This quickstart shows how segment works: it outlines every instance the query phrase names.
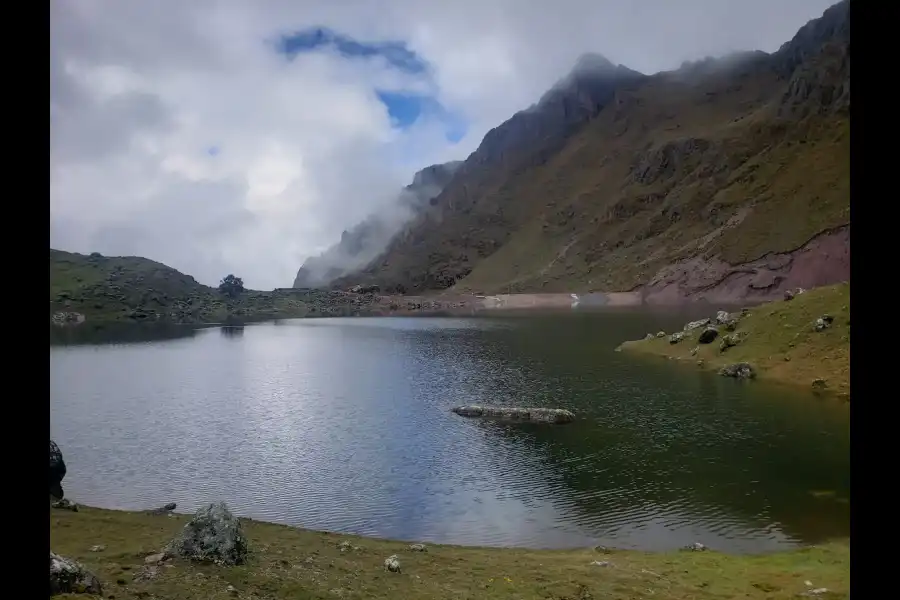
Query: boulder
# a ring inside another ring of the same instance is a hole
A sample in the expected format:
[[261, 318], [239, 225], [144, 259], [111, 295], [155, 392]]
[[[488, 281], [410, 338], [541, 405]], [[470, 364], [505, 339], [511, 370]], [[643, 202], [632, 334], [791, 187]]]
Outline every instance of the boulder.
[[53, 440], [49, 440], [49, 479], [50, 495], [60, 500], [64, 498], [64, 492], [61, 486], [61, 480], [65, 477], [67, 470], [63, 456], [59, 447]]
[[78, 593], [98, 595], [102, 595], [102, 589], [99, 579], [78, 562], [56, 554], [51, 551], [49, 557], [50, 596], [71, 593]]
[[669, 344], [675, 344], [681, 342], [685, 336], [685, 332], [674, 332], [669, 338]]
[[717, 313], [715, 320], [715, 324], [721, 325], [727, 323], [731, 318], [730, 314], [726, 311], [719, 310]]
[[748, 363], [742, 362], [724, 366], [719, 370], [719, 374], [723, 376], [741, 379], [750, 379], [756, 376], [753, 367]]
[[705, 319], [703, 319], [687, 323], [684, 327], [684, 331], [691, 331], [700, 327], [708, 326], [711, 320], [708, 318]]
[[384, 560], [384, 568], [390, 572], [401, 573], [401, 568], [400, 563], [397, 555], [392, 555]]
[[663, 331], [659, 331], [658, 333], [657, 331], [656, 337], [659, 338], [665, 337], [665, 332]]
[[699, 335], [698, 342], [701, 344], [708, 344], [712, 342], [717, 338], [718, 334], [718, 330], [713, 327], [708, 327]]
[[177, 537], [167, 546], [166, 553], [202, 562], [211, 562], [222, 565], [239, 565], [245, 562], [248, 552], [248, 544], [239, 520], [231, 513], [225, 504], [220, 502], [210, 504], [198, 510], [193, 518], [184, 527]]

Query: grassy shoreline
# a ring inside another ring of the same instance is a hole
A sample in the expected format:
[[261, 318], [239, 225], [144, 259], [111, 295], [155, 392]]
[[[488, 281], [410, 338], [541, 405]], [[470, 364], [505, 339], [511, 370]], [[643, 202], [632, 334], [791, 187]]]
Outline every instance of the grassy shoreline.
[[[748, 309], [747, 314], [738, 321], [736, 333], [746, 336], [739, 344], [724, 351], [720, 351], [721, 337], [727, 333], [721, 326], [719, 338], [708, 344], [697, 344], [702, 327], [687, 333], [685, 339], [677, 343], [670, 343], [669, 336], [624, 342], [619, 349], [637, 354], [654, 355], [692, 364], [704, 369], [719, 369], [723, 366], [740, 362], [748, 362], [755, 368], [757, 378], [834, 395], [849, 401], [850, 393], [850, 282], [805, 291], [789, 301], [780, 300], [767, 303]], [[814, 323], [825, 314], [834, 318], [831, 326], [822, 331], [814, 331]]]
[[[849, 539], [801, 549], [764, 555], [726, 555], [714, 551], [700, 552], [682, 551], [655, 553], [624, 550], [540, 550], [463, 547], [427, 544], [428, 552], [411, 552], [408, 543], [312, 531], [241, 518], [252, 552], [247, 564], [237, 567], [224, 567], [173, 560], [148, 581], [136, 577], [145, 566], [145, 557], [159, 551], [190, 518], [184, 515], [160, 516], [144, 513], [80, 507], [79, 512], [51, 510], [50, 543], [53, 551], [81, 562], [101, 579], [104, 597], [121, 599], [154, 598], [251, 598], [488, 599], [503, 598], [564, 600], [657, 598], [692, 599], [737, 598], [795, 598], [809, 589], [805, 582], [829, 590], [816, 598], [849, 598], [850, 562]], [[385, 557], [398, 554], [403, 573], [389, 573], [382, 568]], [[338, 544], [348, 541], [352, 549], [342, 552]], [[102, 551], [91, 551], [96, 544], [105, 546]], [[75, 599], [87, 596], [63, 595]]]

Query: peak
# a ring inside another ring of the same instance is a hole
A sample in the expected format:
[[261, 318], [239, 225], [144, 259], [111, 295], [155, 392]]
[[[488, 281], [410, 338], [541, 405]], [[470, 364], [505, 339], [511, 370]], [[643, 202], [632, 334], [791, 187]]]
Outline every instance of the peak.
[[572, 70], [573, 73], [583, 73], [615, 70], [616, 66], [604, 56], [596, 53], [587, 53], [580, 56], [577, 60]]

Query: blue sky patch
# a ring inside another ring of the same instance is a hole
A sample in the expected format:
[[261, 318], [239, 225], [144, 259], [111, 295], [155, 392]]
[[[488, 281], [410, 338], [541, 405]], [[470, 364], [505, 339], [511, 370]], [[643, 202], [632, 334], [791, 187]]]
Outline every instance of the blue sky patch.
[[364, 43], [322, 27], [317, 27], [282, 36], [277, 44], [277, 50], [290, 58], [302, 53], [331, 47], [347, 58], [382, 56], [393, 67], [411, 74], [425, 73], [429, 65], [414, 52], [410, 50], [404, 42], [395, 41]]
[[[276, 51], [291, 59], [302, 53], [329, 50], [337, 51], [340, 55], [348, 59], [382, 57], [393, 68], [411, 75], [418, 76], [427, 81], [431, 80], [430, 66], [427, 61], [408, 48], [404, 41], [362, 42], [324, 27], [315, 27], [280, 36], [275, 45]], [[412, 93], [404, 91], [388, 89], [376, 89], [375, 94], [387, 109], [394, 127], [406, 130], [422, 117], [436, 118], [446, 127], [445, 138], [454, 144], [463, 138], [467, 130], [467, 124], [461, 116], [450, 113], [433, 95]]]

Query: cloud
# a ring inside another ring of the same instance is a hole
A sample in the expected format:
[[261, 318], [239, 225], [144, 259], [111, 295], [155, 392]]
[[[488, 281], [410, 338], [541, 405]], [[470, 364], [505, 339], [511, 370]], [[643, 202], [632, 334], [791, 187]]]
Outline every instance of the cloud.
[[262, 289], [289, 285], [302, 260], [332, 244], [342, 231], [391, 201], [416, 170], [432, 163], [467, 157], [487, 130], [538, 99], [584, 52], [593, 51], [645, 73], [677, 67], [682, 61], [742, 49], [774, 50], [806, 21], [820, 15], [830, 2], [820, 1], [647, 0], [624, 3], [607, 0], [559, 0], [550, 4], [533, 0], [435, 2], [348, 0], [343, 2], [270, 0], [262, 4], [232, 0], [152, 3], [84, 0], [51, 3], [51, 246], [74, 251], [142, 255], [169, 264], [211, 285], [230, 271], [242, 276], [249, 286]]

